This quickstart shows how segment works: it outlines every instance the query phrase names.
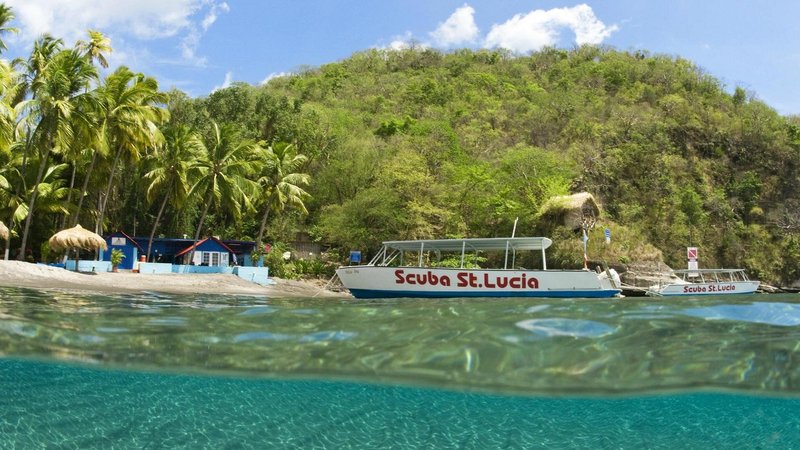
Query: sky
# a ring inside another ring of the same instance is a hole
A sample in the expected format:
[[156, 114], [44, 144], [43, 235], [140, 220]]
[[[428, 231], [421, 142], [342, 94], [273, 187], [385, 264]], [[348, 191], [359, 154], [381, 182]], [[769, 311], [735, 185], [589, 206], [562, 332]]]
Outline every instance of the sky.
[[710, 75], [720, 80], [728, 92], [740, 87], [785, 115], [800, 114], [800, 35], [796, 34], [800, 5], [798, 0], [599, 0], [591, 2], [520, 0], [161, 0], [4, 0], [17, 17], [11, 25], [19, 29], [19, 33], [4, 38], [8, 48], [3, 58], [27, 57], [35, 39], [47, 32], [69, 44], [87, 37], [87, 29], [98, 30], [110, 37], [114, 51], [108, 59], [112, 69], [122, 64], [156, 78], [163, 89], [177, 88], [197, 98], [236, 82], [259, 84], [276, 77], [347, 58], [355, 52], [372, 48], [399, 48], [413, 44], [447, 51], [460, 48], [505, 48], [523, 56], [548, 45], [568, 49], [584, 43], [610, 46], [619, 50], [641, 50], [689, 59]]

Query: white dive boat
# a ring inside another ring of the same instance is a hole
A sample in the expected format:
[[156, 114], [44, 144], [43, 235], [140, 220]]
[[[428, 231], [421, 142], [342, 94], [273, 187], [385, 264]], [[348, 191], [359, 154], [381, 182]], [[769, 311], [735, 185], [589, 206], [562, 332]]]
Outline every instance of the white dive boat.
[[687, 270], [676, 270], [672, 272], [673, 276], [670, 280], [666, 280], [650, 287], [647, 292], [648, 295], [659, 296], [683, 296], [706, 295], [749, 294], [754, 293], [760, 285], [759, 281], [749, 280], [744, 269], [691, 269]]
[[[418, 297], [585, 297], [604, 298], [617, 296], [621, 293], [619, 278], [613, 269], [598, 273], [587, 270], [547, 270], [545, 251], [552, 243], [550, 239], [542, 237], [511, 237], [507, 238], [485, 238], [397, 241], [383, 242], [383, 247], [367, 265], [345, 266], [338, 268], [336, 273], [345, 287], [357, 298]], [[466, 268], [469, 257], [479, 252], [494, 252], [495, 257], [504, 261], [501, 268]], [[542, 269], [532, 270], [516, 267], [516, 263], [521, 252], [541, 252]], [[444, 257], [450, 264], [437, 263]], [[413, 264], [409, 265], [408, 256]]]

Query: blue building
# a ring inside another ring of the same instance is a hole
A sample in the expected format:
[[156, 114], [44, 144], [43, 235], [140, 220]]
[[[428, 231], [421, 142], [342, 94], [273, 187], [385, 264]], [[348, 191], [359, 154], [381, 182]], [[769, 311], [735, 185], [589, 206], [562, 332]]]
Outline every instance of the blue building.
[[[227, 240], [223, 241], [214, 237], [210, 237], [197, 242], [194, 258], [194, 265], [210, 265], [217, 266], [240, 265], [250, 265], [250, 255], [255, 247], [255, 242], [251, 241]], [[189, 264], [188, 258], [195, 243], [193, 239], [169, 238], [153, 238], [148, 262], [157, 262], [177, 264]], [[109, 261], [111, 249], [121, 249], [125, 255], [122, 263], [119, 267], [123, 269], [132, 269], [136, 261], [140, 260], [147, 252], [149, 237], [131, 237], [123, 232], [119, 231], [105, 236], [109, 251], [103, 252], [102, 260]]]
[[202, 266], [221, 266], [238, 265], [237, 256], [231, 248], [215, 237], [210, 237], [197, 242], [182, 250], [175, 255], [175, 258], [179, 258], [179, 264]]
[[124, 257], [121, 264], [118, 267], [122, 269], [132, 269], [139, 256], [145, 252], [135, 239], [123, 232], [119, 231], [105, 237], [108, 248], [107, 252], [103, 252], [101, 260], [110, 261], [111, 251], [115, 249], [122, 250]]

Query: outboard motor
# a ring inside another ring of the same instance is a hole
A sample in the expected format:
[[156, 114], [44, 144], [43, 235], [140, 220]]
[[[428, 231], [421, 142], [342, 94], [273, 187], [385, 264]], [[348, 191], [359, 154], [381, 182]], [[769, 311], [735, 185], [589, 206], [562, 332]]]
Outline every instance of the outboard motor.
[[618, 273], [615, 269], [611, 268], [610, 267], [607, 271], [613, 283], [613, 286], [618, 289], [621, 288], [621, 281], [620, 277]]
[[604, 288], [617, 289], [621, 289], [621, 280], [619, 275], [614, 269], [608, 268], [603, 271], [598, 265], [597, 268], [598, 276]]

